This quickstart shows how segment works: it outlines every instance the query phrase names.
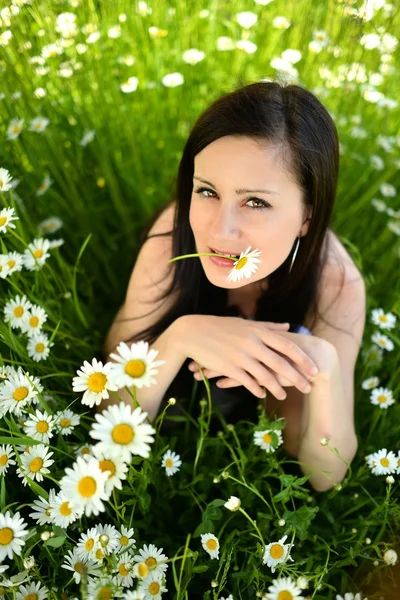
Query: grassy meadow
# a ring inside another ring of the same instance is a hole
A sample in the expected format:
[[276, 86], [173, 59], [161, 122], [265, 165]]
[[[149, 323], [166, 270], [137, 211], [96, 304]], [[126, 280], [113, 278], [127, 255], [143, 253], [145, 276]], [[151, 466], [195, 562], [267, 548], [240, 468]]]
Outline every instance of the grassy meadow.
[[[399, 597], [400, 510], [399, 499], [400, 453], [400, 142], [398, 89], [400, 6], [379, 1], [299, 0], [233, 0], [136, 2], [128, 0], [13, 0], [0, 6], [0, 596], [14, 600], [103, 600], [114, 599], [231, 600], [263, 598], [267, 600], [394, 600]], [[262, 80], [299, 83], [312, 91], [331, 112], [340, 137], [340, 178], [332, 225], [362, 273], [367, 287], [367, 321], [355, 376], [355, 415], [359, 449], [344, 481], [325, 493], [314, 492], [305, 478], [288, 474], [292, 461], [278, 445], [282, 421], [231, 424], [223, 422], [217, 436], [209, 433], [211, 403], [208, 386], [199, 418], [179, 423], [179, 435], [168, 437], [158, 434], [164, 413], [152, 427], [141, 422], [140, 406], [127, 420], [144, 440], [125, 449], [107, 446], [112, 424], [125, 422], [122, 405], [96, 421], [94, 404], [110, 372], [97, 368], [105, 335], [124, 297], [137, 252], [141, 230], [155, 210], [170, 200], [183, 146], [197, 116], [217, 97], [239, 85]], [[95, 394], [76, 391], [85, 366], [87, 373], [97, 374]], [[254, 443], [254, 433], [273, 429], [273, 448], [269, 452]]]

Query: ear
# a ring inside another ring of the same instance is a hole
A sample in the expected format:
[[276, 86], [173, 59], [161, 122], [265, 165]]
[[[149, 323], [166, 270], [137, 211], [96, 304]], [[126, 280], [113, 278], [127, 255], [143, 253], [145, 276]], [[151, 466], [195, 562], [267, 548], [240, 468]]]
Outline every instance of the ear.
[[301, 231], [301, 237], [305, 236], [308, 232], [312, 214], [313, 212], [312, 207], [306, 207], [303, 223]]

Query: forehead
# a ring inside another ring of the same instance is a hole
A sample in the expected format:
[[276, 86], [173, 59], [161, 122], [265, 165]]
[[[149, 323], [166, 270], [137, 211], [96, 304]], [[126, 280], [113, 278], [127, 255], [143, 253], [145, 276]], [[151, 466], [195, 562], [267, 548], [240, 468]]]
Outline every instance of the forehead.
[[242, 187], [260, 187], [268, 183], [274, 183], [278, 186], [293, 185], [293, 178], [282, 161], [276, 148], [265, 142], [261, 143], [254, 139], [242, 136], [225, 136], [211, 143], [195, 156], [194, 163], [194, 175], [205, 178], [216, 185], [226, 183], [226, 176], [229, 175], [231, 181]]

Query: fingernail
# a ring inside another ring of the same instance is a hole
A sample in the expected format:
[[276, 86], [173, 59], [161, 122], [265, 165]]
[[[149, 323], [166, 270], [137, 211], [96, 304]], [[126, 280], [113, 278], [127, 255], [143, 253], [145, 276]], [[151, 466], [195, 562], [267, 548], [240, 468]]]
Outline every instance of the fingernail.
[[194, 371], [194, 365], [189, 365], [188, 368], [189, 370]]
[[312, 366], [311, 373], [313, 375], [317, 375], [319, 372], [318, 368], [315, 365], [313, 368]]

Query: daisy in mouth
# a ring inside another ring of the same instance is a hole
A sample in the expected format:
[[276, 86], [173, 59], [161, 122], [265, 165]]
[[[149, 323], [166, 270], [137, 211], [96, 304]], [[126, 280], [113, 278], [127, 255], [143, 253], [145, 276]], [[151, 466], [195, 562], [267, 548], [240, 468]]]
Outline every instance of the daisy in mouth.
[[220, 258], [232, 260], [233, 264], [233, 267], [228, 274], [227, 281], [237, 282], [244, 278], [249, 279], [258, 269], [258, 263], [262, 261], [258, 258], [261, 254], [261, 251], [255, 249], [251, 251], [251, 245], [246, 250], [238, 255], [228, 254], [221, 254], [215, 251], [208, 253], [198, 253], [179, 256], [169, 260], [168, 263], [185, 258], [203, 256], [220, 257]]

